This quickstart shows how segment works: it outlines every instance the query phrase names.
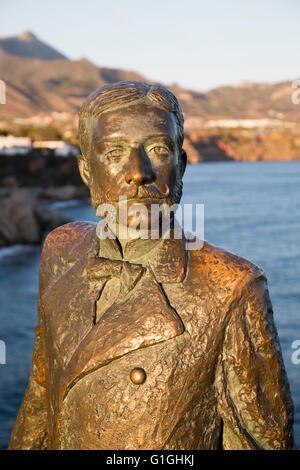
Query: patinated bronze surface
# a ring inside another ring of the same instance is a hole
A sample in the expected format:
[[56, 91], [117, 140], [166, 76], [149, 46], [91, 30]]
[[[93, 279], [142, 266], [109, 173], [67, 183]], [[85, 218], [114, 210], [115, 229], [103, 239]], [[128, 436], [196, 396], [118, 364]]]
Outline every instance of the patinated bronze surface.
[[[65, 225], [49, 233], [44, 245], [41, 262], [36, 343], [29, 382], [11, 437], [10, 449], [290, 449], [292, 445], [293, 408], [273, 316], [265, 274], [261, 269], [247, 260], [206, 243], [198, 250], [186, 250], [185, 239], [161, 238], [157, 240], [121, 239], [117, 222], [116, 238], [99, 239], [94, 223], [78, 222]], [[93, 207], [109, 202], [118, 206], [119, 196], [127, 196], [130, 204], [140, 199], [150, 209], [152, 201], [179, 202], [186, 157], [182, 147], [182, 116], [175, 97], [162, 87], [133, 82], [123, 82], [98, 89], [85, 101], [80, 113], [80, 131], [82, 155], [79, 166], [82, 177], [90, 189]]]

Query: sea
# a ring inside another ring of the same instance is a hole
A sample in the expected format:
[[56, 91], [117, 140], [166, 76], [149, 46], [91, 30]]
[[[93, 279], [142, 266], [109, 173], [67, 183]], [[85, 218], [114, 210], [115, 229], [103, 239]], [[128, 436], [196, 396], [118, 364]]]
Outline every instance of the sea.
[[[204, 204], [204, 236], [208, 242], [244, 257], [250, 260], [264, 269], [268, 278], [269, 289], [273, 305], [275, 322], [277, 327], [295, 409], [295, 422], [294, 427], [296, 446], [300, 449], [300, 161], [294, 162], [233, 162], [207, 163], [188, 166], [184, 178], [183, 204]], [[9, 442], [11, 432], [27, 383], [34, 343], [34, 333], [37, 315], [38, 277], [41, 247], [19, 245], [0, 249], [0, 449], [6, 449]], [[98, 221], [89, 202], [75, 201], [53, 203], [55, 208], [59, 209], [74, 220]]]

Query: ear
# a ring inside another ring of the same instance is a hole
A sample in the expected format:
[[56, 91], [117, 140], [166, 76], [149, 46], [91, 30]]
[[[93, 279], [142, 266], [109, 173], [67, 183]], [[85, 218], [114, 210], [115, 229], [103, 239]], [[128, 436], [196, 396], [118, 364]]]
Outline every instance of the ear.
[[187, 155], [185, 150], [183, 149], [181, 149], [181, 156], [180, 163], [180, 167], [181, 179], [183, 176], [186, 168], [187, 160]]
[[88, 164], [85, 158], [81, 155], [80, 154], [77, 158], [77, 161], [80, 174], [82, 179], [85, 184], [89, 187], [90, 174], [89, 171]]

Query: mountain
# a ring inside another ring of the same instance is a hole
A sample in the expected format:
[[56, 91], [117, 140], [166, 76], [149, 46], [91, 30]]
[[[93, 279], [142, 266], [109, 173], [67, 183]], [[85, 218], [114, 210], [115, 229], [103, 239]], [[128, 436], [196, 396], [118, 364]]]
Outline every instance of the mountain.
[[0, 120], [29, 117], [39, 113], [47, 114], [53, 111], [76, 113], [86, 96], [96, 88], [111, 82], [123, 80], [145, 80], [141, 76], [133, 72], [100, 68], [96, 66], [86, 59], [71, 61], [66, 59], [49, 61], [38, 59], [26, 58], [10, 55], [0, 50], [0, 78], [6, 82], [6, 105], [0, 105]]
[[7, 38], [0, 39], [0, 48], [8, 54], [17, 56], [22, 57], [26, 57], [37, 58], [45, 60], [49, 60], [68, 59], [64, 55], [45, 43], [39, 40], [32, 32], [28, 31], [24, 31], [21, 35]]
[[[0, 120], [7, 121], [17, 118], [26, 118], [38, 114], [48, 114], [54, 111], [65, 112], [75, 115], [86, 96], [96, 88], [105, 84], [123, 80], [141, 80], [149, 83], [148, 79], [135, 72], [99, 67], [85, 58], [78, 60], [70, 60], [50, 46], [39, 40], [33, 33], [27, 31], [17, 37], [0, 39], [0, 78], [6, 82], [6, 105], [0, 105]], [[289, 121], [299, 121], [299, 108], [292, 103], [291, 98], [292, 93], [291, 82], [287, 81], [282, 83], [272, 84], [266, 83], [262, 84], [246, 83], [236, 87], [230, 86], [222, 87], [203, 93], [184, 89], [176, 85], [166, 86], [172, 90], [179, 100], [185, 115], [186, 123], [190, 122], [197, 128], [203, 120], [222, 119], [261, 119], [265, 118], [278, 119]]]
[[47, 114], [53, 111], [76, 113], [86, 96], [97, 87], [110, 83], [123, 80], [147, 80], [138, 73], [116, 69], [101, 68], [84, 58], [73, 61], [68, 59], [56, 50], [39, 40], [33, 33], [27, 31], [17, 37], [0, 39], [0, 79], [6, 83], [6, 105], [0, 105], [0, 119], [5, 121], [17, 118], [26, 118], [41, 113]]

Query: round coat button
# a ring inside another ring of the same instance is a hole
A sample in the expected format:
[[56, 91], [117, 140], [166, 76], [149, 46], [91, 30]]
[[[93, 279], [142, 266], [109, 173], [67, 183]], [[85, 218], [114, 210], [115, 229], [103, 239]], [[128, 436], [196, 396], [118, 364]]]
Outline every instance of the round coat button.
[[139, 368], [138, 367], [131, 370], [130, 377], [131, 381], [135, 384], [141, 384], [145, 382], [146, 378], [146, 372], [143, 370], [145, 369]]

